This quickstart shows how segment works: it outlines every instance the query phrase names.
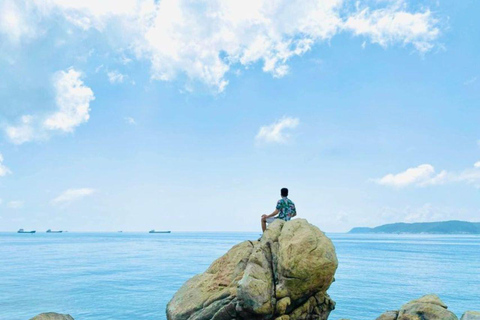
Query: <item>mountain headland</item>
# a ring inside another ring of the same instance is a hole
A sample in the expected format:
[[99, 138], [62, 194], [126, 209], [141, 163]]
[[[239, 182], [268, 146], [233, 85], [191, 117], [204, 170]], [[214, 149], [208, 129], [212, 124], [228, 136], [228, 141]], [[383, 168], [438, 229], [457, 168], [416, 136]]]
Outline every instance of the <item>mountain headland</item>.
[[472, 222], [453, 220], [451, 221], [430, 222], [408, 223], [397, 223], [387, 224], [371, 228], [367, 227], [357, 227], [350, 230], [349, 233], [361, 234], [368, 233], [381, 233], [404, 234], [480, 234], [480, 222]]

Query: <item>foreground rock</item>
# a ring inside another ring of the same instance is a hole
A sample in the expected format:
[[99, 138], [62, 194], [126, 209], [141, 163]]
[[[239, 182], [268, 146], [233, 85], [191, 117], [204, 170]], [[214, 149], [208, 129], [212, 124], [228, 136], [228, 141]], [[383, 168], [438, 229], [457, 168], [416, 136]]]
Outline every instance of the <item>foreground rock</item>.
[[43, 313], [36, 316], [30, 319], [31, 320], [75, 320], [68, 314], [60, 314], [52, 312], [48, 312], [50, 313]]
[[474, 311], [467, 311], [462, 315], [461, 320], [480, 320], [480, 312]]
[[245, 241], [235, 246], [214, 262], [205, 272], [190, 279], [177, 292], [167, 306], [167, 319], [172, 320], [220, 320], [241, 319], [245, 320], [266, 319], [286, 320], [309, 319], [326, 320], [335, 305], [326, 292], [332, 282], [338, 264], [333, 243], [317, 228], [301, 218], [287, 222], [277, 220], [272, 223], [259, 241]]
[[447, 307], [437, 295], [431, 294], [409, 302], [401, 307], [399, 311], [388, 311], [382, 314], [377, 320], [447, 320], [458, 320], [458, 318], [451, 312], [447, 309]]

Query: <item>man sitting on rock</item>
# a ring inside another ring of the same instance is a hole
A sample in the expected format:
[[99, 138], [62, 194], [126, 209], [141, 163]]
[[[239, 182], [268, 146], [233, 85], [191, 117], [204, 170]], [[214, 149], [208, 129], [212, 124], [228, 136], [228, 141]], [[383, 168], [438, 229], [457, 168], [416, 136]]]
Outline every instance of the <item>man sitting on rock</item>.
[[[268, 215], [264, 214], [261, 218], [262, 231], [265, 232], [267, 223], [272, 223], [276, 219], [281, 219], [287, 221], [296, 216], [296, 209], [294, 204], [288, 197], [288, 188], [281, 188], [281, 195], [282, 199], [277, 202], [276, 208], [274, 212]], [[277, 218], [275, 216], [278, 214]]]

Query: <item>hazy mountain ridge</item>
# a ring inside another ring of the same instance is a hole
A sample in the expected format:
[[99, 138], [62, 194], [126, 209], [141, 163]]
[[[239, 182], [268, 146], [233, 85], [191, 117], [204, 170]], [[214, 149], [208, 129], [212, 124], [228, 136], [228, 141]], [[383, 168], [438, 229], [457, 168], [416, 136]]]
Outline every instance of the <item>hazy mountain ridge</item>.
[[395, 223], [378, 226], [373, 228], [363, 227], [357, 227], [350, 230], [349, 233], [404, 233], [417, 234], [421, 233], [436, 234], [480, 234], [480, 222], [472, 222], [452, 220], [452, 221], [431, 222], [411, 223]]

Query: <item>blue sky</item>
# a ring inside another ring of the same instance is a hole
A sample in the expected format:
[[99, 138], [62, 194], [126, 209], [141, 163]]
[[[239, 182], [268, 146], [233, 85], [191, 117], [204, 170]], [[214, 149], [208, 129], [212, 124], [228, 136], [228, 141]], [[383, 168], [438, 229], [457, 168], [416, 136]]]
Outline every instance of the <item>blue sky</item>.
[[199, 1], [144, 0], [106, 1], [23, 1], [0, 0], [0, 230], [33, 229], [57, 229], [98, 231], [168, 229], [172, 230], [245, 231], [258, 230], [260, 215], [273, 211], [281, 187], [288, 187], [300, 215], [329, 232], [344, 232], [355, 226], [370, 226], [399, 221], [432, 221], [448, 219], [479, 221], [480, 153], [479, 107], [480, 89], [480, 24], [477, 19], [480, 3], [473, 1], [299, 1]]

